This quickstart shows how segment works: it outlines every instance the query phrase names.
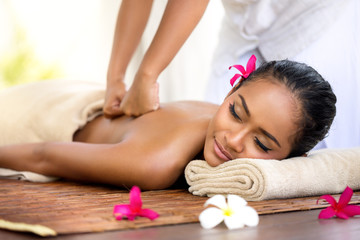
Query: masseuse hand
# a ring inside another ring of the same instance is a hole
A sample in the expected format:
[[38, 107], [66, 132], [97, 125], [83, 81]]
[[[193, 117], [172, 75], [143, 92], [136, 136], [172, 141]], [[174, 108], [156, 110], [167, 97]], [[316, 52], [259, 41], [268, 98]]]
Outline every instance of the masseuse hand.
[[105, 102], [103, 108], [104, 115], [108, 118], [112, 118], [118, 116], [122, 114], [122, 111], [120, 107], [122, 101], [126, 93], [126, 88], [125, 84], [122, 79], [121, 80], [113, 81], [108, 81], [107, 90], [106, 88]]
[[112, 82], [107, 86], [107, 90], [105, 98], [105, 103], [103, 109], [104, 115], [109, 118], [113, 118], [125, 114], [131, 116], [139, 116], [148, 112], [156, 110], [159, 108], [159, 97], [158, 84], [156, 81], [156, 77], [154, 81], [148, 77], [139, 77], [140, 74], [137, 74], [131, 87], [127, 93], [125, 89], [125, 85], [123, 81], [118, 81]]
[[158, 84], [155, 79], [151, 79], [146, 77], [141, 77], [137, 74], [131, 87], [124, 97], [120, 105], [121, 112], [127, 115], [132, 116], [139, 116], [146, 113], [159, 109], [159, 93]]

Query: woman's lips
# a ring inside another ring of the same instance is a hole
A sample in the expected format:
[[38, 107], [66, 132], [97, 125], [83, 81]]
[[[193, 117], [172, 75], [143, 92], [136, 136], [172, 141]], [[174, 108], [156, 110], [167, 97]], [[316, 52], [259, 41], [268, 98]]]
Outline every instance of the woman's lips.
[[228, 161], [232, 159], [232, 156], [225, 150], [223, 146], [216, 141], [216, 139], [214, 139], [214, 150], [217, 156], [223, 160], [226, 161]]

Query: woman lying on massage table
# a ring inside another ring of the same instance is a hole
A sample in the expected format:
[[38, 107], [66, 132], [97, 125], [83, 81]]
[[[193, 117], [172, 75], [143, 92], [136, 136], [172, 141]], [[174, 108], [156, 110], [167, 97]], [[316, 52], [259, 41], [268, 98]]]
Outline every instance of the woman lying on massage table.
[[203, 102], [187, 101], [162, 104], [160, 109], [137, 118], [123, 116], [110, 120], [101, 115], [89, 122], [75, 133], [72, 142], [49, 142], [9, 145], [0, 147], [0, 167], [23, 171], [29, 171], [47, 175], [88, 182], [96, 182], [129, 187], [136, 184], [143, 189], [163, 189], [172, 185], [183, 173], [185, 166], [193, 159], [204, 159], [212, 166], [216, 166], [224, 162], [239, 158], [281, 159], [305, 154], [326, 136], [335, 115], [336, 98], [329, 84], [311, 67], [298, 63], [285, 60], [265, 63], [249, 75], [244, 74], [228, 95], [221, 106]]

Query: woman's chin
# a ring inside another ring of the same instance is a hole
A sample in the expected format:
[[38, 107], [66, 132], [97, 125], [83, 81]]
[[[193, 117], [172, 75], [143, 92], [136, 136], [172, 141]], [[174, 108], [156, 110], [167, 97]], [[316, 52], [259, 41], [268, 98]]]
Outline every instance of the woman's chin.
[[212, 158], [210, 157], [207, 158], [205, 155], [205, 160], [209, 166], [214, 167], [215, 167], [221, 164], [222, 162], [219, 160], [213, 157]]

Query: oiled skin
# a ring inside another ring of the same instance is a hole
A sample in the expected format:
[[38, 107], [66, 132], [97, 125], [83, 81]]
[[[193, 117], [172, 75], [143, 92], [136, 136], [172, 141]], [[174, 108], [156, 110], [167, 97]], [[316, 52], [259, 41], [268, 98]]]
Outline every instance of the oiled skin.
[[114, 119], [110, 119], [100, 116], [91, 121], [82, 129], [75, 133], [73, 143], [42, 143], [5, 146], [0, 148], [0, 166], [17, 170], [26, 170], [48, 175], [89, 182], [97, 182], [125, 186], [137, 185], [144, 189], [161, 189], [171, 186], [182, 173], [188, 162], [194, 159], [196, 155], [203, 150], [207, 128], [211, 119], [217, 110], [219, 106], [208, 103], [191, 101], [162, 104], [159, 110], [134, 118], [124, 115]]

